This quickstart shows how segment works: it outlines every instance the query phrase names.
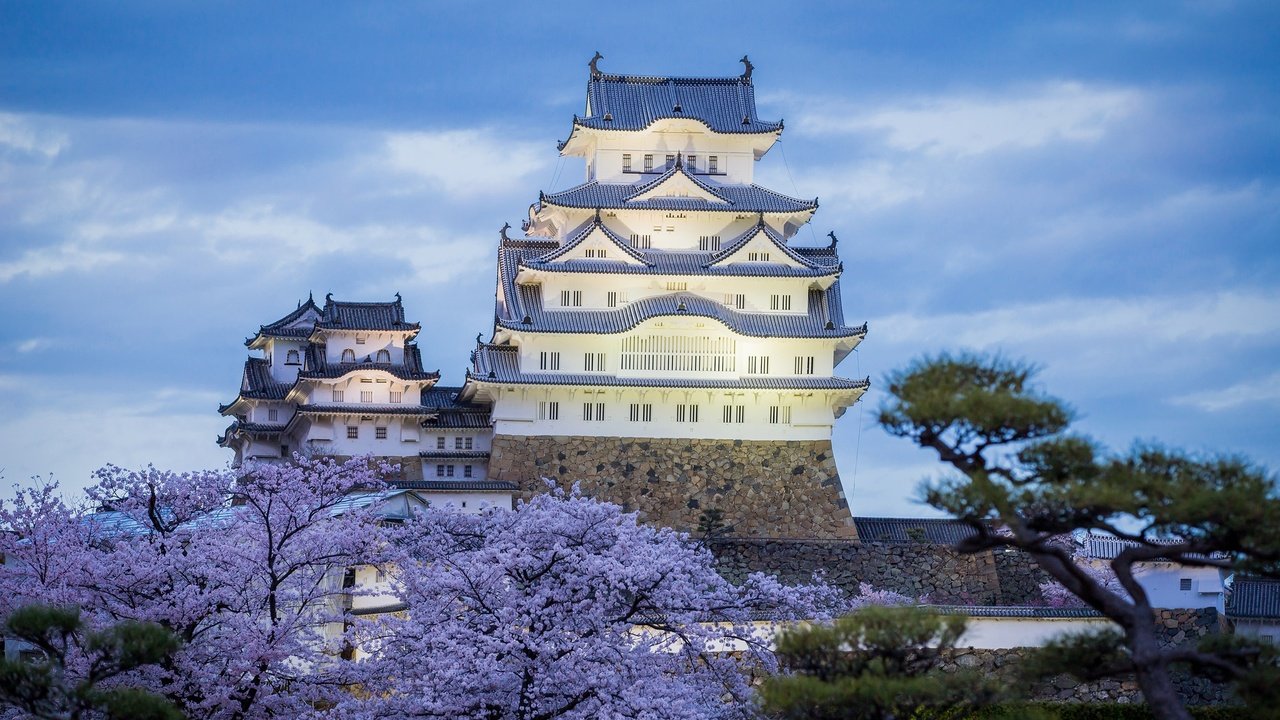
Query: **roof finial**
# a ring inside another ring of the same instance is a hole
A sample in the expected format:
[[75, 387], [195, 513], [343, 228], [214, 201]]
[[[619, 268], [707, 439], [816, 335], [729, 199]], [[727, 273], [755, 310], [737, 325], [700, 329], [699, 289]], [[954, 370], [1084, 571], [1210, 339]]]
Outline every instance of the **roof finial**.
[[597, 208], [595, 211], [595, 215], [594, 220], [596, 224], [601, 224], [601, 209]]
[[833, 230], [827, 234], [830, 239], [831, 239], [831, 243], [829, 247], [833, 249], [837, 246], [838, 240]]
[[395, 298], [397, 303], [399, 303], [402, 301], [401, 294], [397, 291], [394, 295]]
[[750, 81], [752, 76], [753, 69], [753, 65], [749, 60], [747, 55], [744, 55], [739, 62], [744, 63], [745, 69], [741, 77], [744, 81]]
[[507, 235], [507, 231], [512, 227], [508, 222], [504, 222], [504, 224], [500, 230], [500, 239], [504, 242], [511, 240]]
[[683, 168], [682, 159], [682, 153], [677, 151], [675, 167], [678, 170]]
[[328, 304], [332, 302], [332, 293], [330, 292], [326, 294], [325, 298], [326, 304]]
[[478, 332], [476, 338], [476, 344], [478, 345], [482, 344], [482, 332]]
[[309, 290], [308, 303], [314, 303], [314, 300], [313, 291]]
[[757, 228], [762, 228], [765, 226], [764, 215], [763, 211], [759, 211], [758, 214]]
[[597, 65], [598, 61], [604, 58], [602, 54], [596, 51], [593, 58], [589, 62], [590, 73], [592, 78], [595, 79], [600, 78], [602, 74]]

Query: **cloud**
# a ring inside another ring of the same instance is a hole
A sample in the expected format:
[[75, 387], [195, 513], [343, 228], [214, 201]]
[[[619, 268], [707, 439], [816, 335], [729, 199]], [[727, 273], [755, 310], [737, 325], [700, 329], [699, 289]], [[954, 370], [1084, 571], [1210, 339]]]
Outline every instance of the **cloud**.
[[421, 178], [431, 187], [454, 198], [472, 198], [498, 195], [514, 191], [529, 191], [529, 176], [548, 167], [553, 156], [548, 145], [510, 140], [501, 133], [492, 129], [468, 129], [431, 132], [389, 133], [384, 139], [385, 161], [389, 169]]
[[965, 157], [1005, 149], [1027, 149], [1057, 142], [1094, 142], [1103, 136], [1112, 124], [1134, 112], [1144, 100], [1136, 90], [1088, 86], [1078, 82], [1052, 82], [1019, 93], [946, 95], [919, 97], [864, 111], [851, 111], [842, 101], [831, 99], [803, 103], [804, 110], [795, 123], [796, 132], [808, 135], [879, 134], [887, 146], [898, 151]]
[[13, 114], [0, 112], [0, 150], [14, 150], [24, 153], [42, 156], [47, 159], [57, 156], [70, 144], [66, 134], [38, 128], [28, 118]]
[[24, 252], [16, 259], [0, 262], [0, 283], [8, 282], [20, 276], [38, 278], [73, 271], [87, 271], [96, 269], [104, 265], [120, 262], [126, 258], [125, 254], [117, 251], [94, 249], [76, 241], [51, 247], [31, 249]]
[[1256, 403], [1263, 404], [1280, 404], [1280, 371], [1267, 376], [1248, 380], [1221, 389], [1196, 392], [1174, 398], [1170, 401], [1176, 405], [1192, 407], [1211, 413], [1217, 413]]
[[48, 338], [36, 337], [20, 341], [14, 346], [17, 353], [24, 354], [31, 353], [51, 347], [54, 343]]

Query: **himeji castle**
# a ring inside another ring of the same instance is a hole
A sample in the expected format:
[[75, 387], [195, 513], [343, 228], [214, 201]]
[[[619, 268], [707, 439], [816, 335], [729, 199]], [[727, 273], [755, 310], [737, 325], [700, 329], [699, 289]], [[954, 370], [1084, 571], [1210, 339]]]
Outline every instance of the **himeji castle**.
[[736, 534], [769, 537], [847, 537], [855, 534], [831, 450], [832, 424], [868, 389], [869, 381], [837, 377], [834, 370], [866, 335], [866, 326], [846, 324], [840, 293], [841, 265], [834, 235], [826, 247], [802, 246], [792, 241], [817, 210], [817, 199], [796, 199], [753, 183], [755, 165], [780, 138], [784, 123], [758, 117], [750, 61], [742, 75], [730, 77], [658, 77], [608, 74], [598, 69], [599, 53], [590, 64], [584, 114], [575, 117], [559, 153], [585, 160], [585, 183], [538, 195], [518, 236], [503, 228], [497, 254], [496, 314], [491, 339], [477, 346], [458, 400], [491, 408], [492, 436], [488, 477], [517, 483], [524, 493], [541, 492], [546, 478], [579, 483], [586, 494], [619, 502], [657, 524], [693, 530], [704, 512], [715, 509]]
[[513, 484], [486, 480], [489, 422], [487, 408], [456, 403], [457, 388], [436, 388], [439, 372], [425, 370], [415, 340], [421, 325], [407, 321], [399, 294], [392, 302], [340, 302], [327, 297], [322, 308], [311, 298], [278, 320], [261, 326], [244, 344], [257, 355], [246, 359], [238, 397], [219, 408], [221, 414], [235, 418], [217, 443], [236, 452], [233, 464], [286, 460], [295, 452], [329, 455], [342, 458], [369, 454], [401, 466], [392, 484], [424, 493], [428, 499], [476, 511], [495, 505], [510, 507]]

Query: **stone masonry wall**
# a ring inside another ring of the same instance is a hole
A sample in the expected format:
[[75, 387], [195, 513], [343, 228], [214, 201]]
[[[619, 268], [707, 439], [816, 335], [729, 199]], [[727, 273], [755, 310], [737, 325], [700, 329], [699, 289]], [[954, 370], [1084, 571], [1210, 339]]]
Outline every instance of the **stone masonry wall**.
[[566, 484], [577, 482], [587, 496], [617, 503], [639, 514], [646, 523], [691, 531], [697, 528], [699, 515], [707, 509], [719, 509], [735, 535], [755, 537], [807, 538], [856, 538], [829, 441], [780, 441], [698, 440], [564, 436], [525, 437], [494, 436], [488, 476], [517, 483], [524, 498], [545, 491], [544, 477]]

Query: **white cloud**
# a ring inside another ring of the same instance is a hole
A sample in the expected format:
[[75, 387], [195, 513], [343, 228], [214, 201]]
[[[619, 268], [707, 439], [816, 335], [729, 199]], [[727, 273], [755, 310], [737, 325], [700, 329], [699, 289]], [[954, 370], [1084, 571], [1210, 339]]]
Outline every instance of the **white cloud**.
[[69, 146], [69, 139], [65, 134], [36, 126], [34, 119], [9, 113], [0, 113], [0, 149], [7, 148], [25, 153], [36, 154], [52, 159]]
[[0, 283], [8, 282], [19, 276], [26, 276], [36, 278], [72, 271], [86, 271], [95, 269], [101, 266], [122, 261], [125, 257], [124, 253], [108, 250], [97, 250], [75, 242], [50, 247], [31, 249], [24, 252], [16, 259], [0, 262]]
[[51, 347], [54, 343], [49, 338], [35, 337], [18, 342], [15, 346], [16, 351], [21, 354], [31, 353]]
[[864, 111], [852, 110], [839, 101], [808, 102], [794, 126], [800, 134], [817, 135], [860, 133], [881, 133], [887, 146], [902, 151], [955, 156], [975, 155], [1007, 148], [1032, 148], [1055, 142], [1088, 142], [1100, 139], [1114, 122], [1134, 112], [1142, 102], [1142, 96], [1135, 90], [1095, 87], [1076, 82], [1053, 82], [1020, 93], [926, 96]]
[[1255, 403], [1280, 403], [1280, 371], [1267, 376], [1244, 381], [1222, 389], [1191, 393], [1172, 399], [1173, 404], [1184, 406], [1194, 407], [1207, 412], [1220, 412]]
[[432, 187], [454, 198], [476, 198], [529, 189], [529, 175], [548, 167], [552, 154], [551, 149], [543, 144], [510, 140], [495, 130], [466, 129], [449, 131], [392, 133], [385, 136], [385, 163], [393, 170], [422, 178]]

